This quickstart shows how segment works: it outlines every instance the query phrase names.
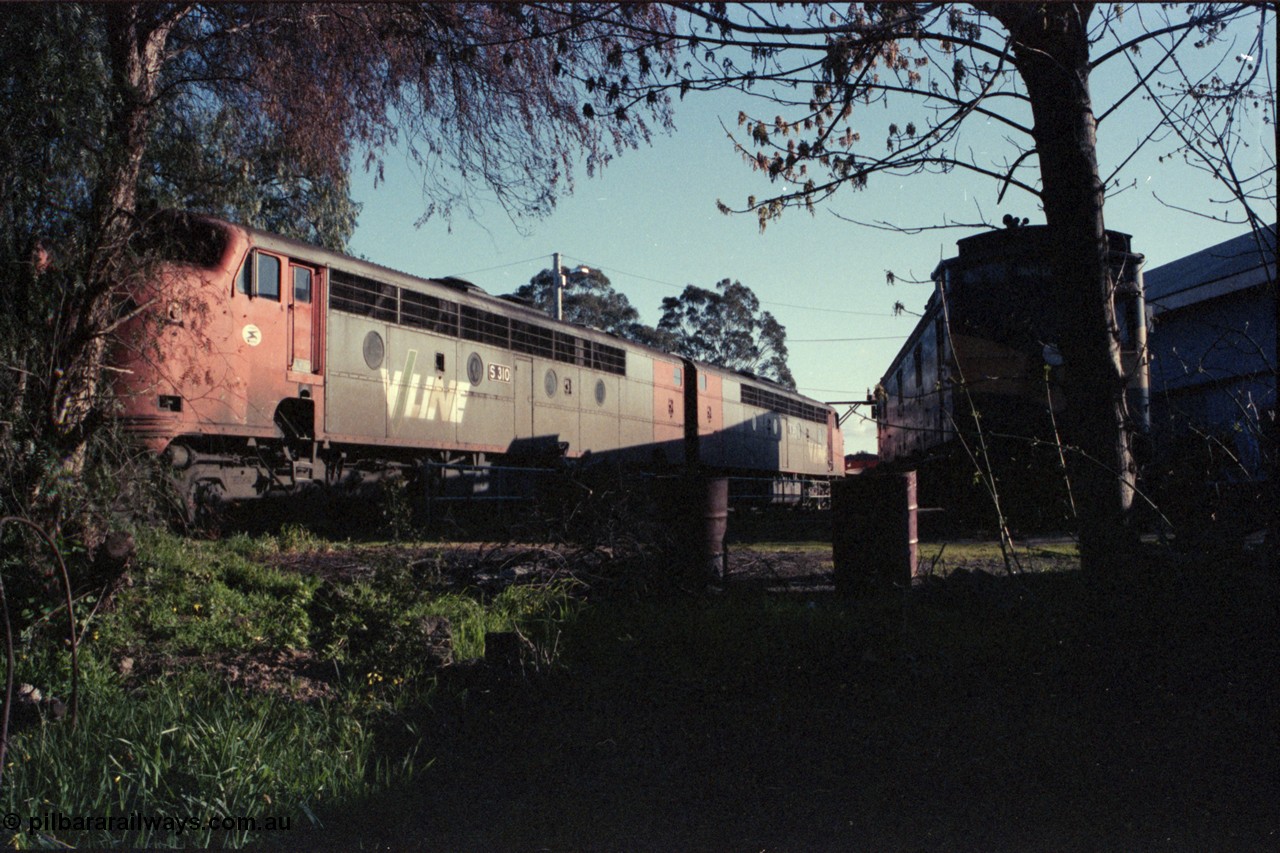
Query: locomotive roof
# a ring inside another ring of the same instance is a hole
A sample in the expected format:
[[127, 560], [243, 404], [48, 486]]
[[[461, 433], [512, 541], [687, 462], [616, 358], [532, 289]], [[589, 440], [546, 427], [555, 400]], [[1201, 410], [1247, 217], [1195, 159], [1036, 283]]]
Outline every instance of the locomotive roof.
[[[489, 309], [537, 322], [554, 324], [607, 339], [620, 340], [616, 335], [603, 330], [555, 319], [527, 304], [491, 294], [472, 282], [452, 276], [426, 278], [294, 239], [250, 227], [214, 219], [213, 221], [246, 231], [253, 245], [278, 251], [284, 254], [304, 255], [333, 268], [414, 290], [420, 290], [425, 286], [440, 286], [448, 288], [465, 303], [475, 306], [483, 305]], [[628, 340], [629, 345], [659, 353], [663, 352]]]
[[[1024, 253], [1041, 251], [1042, 246], [1051, 240], [1055, 231], [1047, 225], [1018, 225], [975, 234], [957, 241], [958, 259], [961, 263], [1001, 257], [1008, 253]], [[1110, 250], [1114, 252], [1132, 252], [1132, 235], [1107, 228], [1106, 233]]]

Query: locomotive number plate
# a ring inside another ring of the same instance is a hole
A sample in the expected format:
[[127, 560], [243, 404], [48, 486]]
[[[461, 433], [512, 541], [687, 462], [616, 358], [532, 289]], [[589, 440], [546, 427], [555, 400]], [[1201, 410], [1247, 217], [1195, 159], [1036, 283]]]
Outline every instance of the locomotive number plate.
[[509, 383], [511, 382], [512, 370], [510, 366], [493, 363], [488, 364], [488, 380]]

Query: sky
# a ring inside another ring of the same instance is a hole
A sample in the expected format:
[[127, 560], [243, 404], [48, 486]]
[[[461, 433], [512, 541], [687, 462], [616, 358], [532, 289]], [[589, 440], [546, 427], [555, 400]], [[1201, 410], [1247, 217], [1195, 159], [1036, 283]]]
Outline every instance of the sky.
[[[921, 312], [933, 287], [927, 280], [940, 259], [956, 255], [955, 241], [986, 229], [959, 228], [907, 234], [852, 224], [847, 218], [919, 227], [947, 221], [999, 223], [1006, 212], [1042, 224], [1037, 200], [1012, 188], [998, 205], [995, 181], [971, 175], [872, 176], [865, 191], [845, 190], [812, 214], [792, 209], [761, 233], [754, 214], [723, 215], [716, 200], [741, 208], [750, 194], [763, 198], [781, 189], [745, 165], [725, 133], [736, 129], [739, 110], [777, 112], [737, 93], [691, 93], [675, 110], [675, 132], [620, 156], [590, 179], [579, 168], [572, 195], [562, 198], [548, 217], [515, 223], [497, 203], [479, 201], [473, 217], [415, 225], [424, 208], [421, 176], [400, 152], [386, 154], [384, 180], [377, 184], [363, 168], [352, 169], [353, 197], [363, 205], [349, 251], [372, 261], [423, 277], [453, 275], [468, 279], [493, 294], [509, 293], [552, 264], [551, 253], [560, 251], [564, 265], [600, 268], [641, 313], [642, 322], [657, 324], [662, 297], [678, 295], [688, 283], [709, 289], [723, 277], [742, 281], [786, 328], [790, 366], [801, 392], [825, 402], [861, 401], [880, 379], [917, 321], [910, 313], [894, 316], [894, 303]], [[1133, 250], [1145, 254], [1147, 270], [1236, 236], [1246, 229], [1171, 209], [1155, 198], [1192, 209], [1222, 214], [1223, 190], [1177, 158], [1158, 159], [1175, 146], [1168, 138], [1149, 141], [1121, 172], [1123, 191], [1107, 199], [1106, 227], [1133, 234]], [[1125, 159], [1153, 125], [1151, 108], [1135, 100], [1099, 127], [1099, 162], [1104, 175]], [[879, 145], [888, 121], [921, 116], [920, 103], [903, 99], [851, 118], [870, 145]], [[846, 451], [875, 450], [875, 430], [864, 405], [844, 421]], [[1128, 69], [1103, 67], [1092, 78], [1095, 106], [1109, 104], [1133, 78]], [[1255, 121], [1244, 168], [1262, 168], [1275, 162], [1274, 129]], [[1007, 147], [993, 127], [970, 126], [968, 143], [979, 152]], [[1273, 69], [1274, 56], [1253, 58]], [[1275, 44], [1273, 23], [1266, 44]], [[1238, 56], [1229, 41], [1223, 50]]]

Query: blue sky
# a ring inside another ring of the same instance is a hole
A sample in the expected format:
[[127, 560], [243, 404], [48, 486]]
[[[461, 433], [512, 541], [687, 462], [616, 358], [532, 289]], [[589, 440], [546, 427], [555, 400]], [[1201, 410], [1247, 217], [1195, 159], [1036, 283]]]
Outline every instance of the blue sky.
[[[743, 164], [723, 128], [736, 130], [738, 110], [777, 112], [731, 93], [691, 94], [675, 108], [676, 132], [619, 157], [591, 179], [579, 169], [574, 194], [562, 199], [548, 217], [515, 225], [497, 204], [480, 201], [474, 218], [414, 226], [424, 208], [420, 177], [399, 153], [386, 155], [385, 181], [377, 186], [363, 169], [353, 170], [353, 195], [363, 206], [350, 252], [388, 266], [423, 276], [459, 275], [498, 295], [513, 291], [551, 263], [551, 253], [561, 251], [566, 265], [584, 264], [602, 269], [651, 324], [657, 322], [661, 298], [678, 294], [687, 283], [708, 287], [726, 276], [746, 283], [787, 329], [791, 367], [801, 391], [823, 401], [860, 400], [876, 384], [916, 321], [911, 315], [892, 316], [895, 301], [921, 311], [932, 286], [905, 281], [926, 278], [941, 258], [955, 255], [955, 241], [982, 229], [947, 229], [911, 235], [854, 225], [839, 216], [911, 226], [937, 224], [943, 220], [999, 222], [1006, 212], [1044, 222], [1033, 199], [1012, 189], [997, 206], [997, 186], [989, 179], [967, 175], [873, 176], [864, 192], [845, 191], [813, 214], [791, 210], [760, 234], [754, 214], [726, 216], [717, 211], [716, 199], [740, 208], [749, 195], [765, 197], [779, 188]], [[1237, 235], [1244, 226], [1219, 224], [1163, 206], [1154, 196], [1190, 209], [1223, 212], [1207, 200], [1223, 198], [1224, 191], [1176, 158], [1157, 159], [1174, 147], [1170, 140], [1155, 140], [1125, 167], [1122, 183], [1135, 185], [1107, 201], [1107, 227], [1134, 234], [1134, 250], [1146, 255], [1148, 269]], [[1122, 161], [1152, 126], [1150, 107], [1135, 101], [1130, 108], [1107, 119], [1099, 131], [1100, 166], [1105, 174]], [[887, 121], [921, 116], [919, 104], [903, 99], [851, 119], [869, 145], [880, 145]], [[1257, 121], [1245, 167], [1274, 163], [1274, 130]], [[1093, 77], [1095, 107], [1109, 104], [1132, 75], [1108, 73], [1106, 66]], [[849, 450], [874, 450], [874, 428], [854, 414], [844, 426]], [[975, 125], [965, 129], [975, 150], [1008, 148], [994, 129]], [[886, 284], [886, 270], [894, 271], [899, 283]], [[1270, 69], [1272, 56], [1254, 58]]]

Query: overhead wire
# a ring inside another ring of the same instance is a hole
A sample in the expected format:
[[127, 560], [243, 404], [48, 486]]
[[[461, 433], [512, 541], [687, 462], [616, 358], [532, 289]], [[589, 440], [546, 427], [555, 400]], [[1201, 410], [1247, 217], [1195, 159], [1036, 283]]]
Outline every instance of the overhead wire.
[[[898, 316], [891, 312], [872, 312], [796, 304], [760, 299], [760, 304], [791, 308], [796, 309], [859, 316], [890, 318]], [[682, 291], [684, 287], [673, 282], [650, 277], [612, 267], [593, 265], [584, 258], [571, 257], [581, 264], [604, 272], [616, 274], [663, 286], [676, 291]], [[874, 340], [877, 338], [866, 338], [858, 340]], [[563, 258], [570, 259], [568, 255], [561, 254]], [[901, 336], [892, 336], [896, 338]]]
[[501, 265], [463, 272], [455, 274], [459, 278], [480, 273], [495, 271], [525, 264], [541, 259], [547, 258], [547, 255], [540, 255], [534, 257]]
[[902, 340], [904, 335], [892, 335], [888, 336], [877, 336], [815, 339], [796, 339], [788, 338], [785, 342], [789, 345], [795, 343], [821, 343], [844, 342], [858, 342], [888, 340]]

